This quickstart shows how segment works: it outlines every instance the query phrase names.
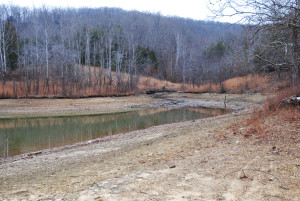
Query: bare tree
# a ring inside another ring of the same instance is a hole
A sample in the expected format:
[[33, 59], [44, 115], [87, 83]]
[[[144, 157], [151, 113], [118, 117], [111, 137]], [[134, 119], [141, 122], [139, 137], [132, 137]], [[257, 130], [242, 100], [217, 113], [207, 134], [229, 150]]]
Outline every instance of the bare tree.
[[44, 23], [44, 28], [45, 44], [45, 54], [46, 70], [46, 85], [49, 91], [49, 44], [48, 27], [48, 11], [45, 7], [43, 11]]
[[[11, 45], [5, 39], [5, 21], [11, 15], [15, 15], [16, 19], [14, 23], [19, 36], [17, 44], [17, 52], [19, 56], [20, 68], [5, 79], [13, 77], [11, 81], [18, 81], [25, 86], [27, 95], [58, 95], [62, 86], [62, 96], [69, 96], [73, 90], [80, 95], [90, 92], [94, 95], [100, 95], [109, 89], [114, 94], [129, 88], [135, 90], [138, 75], [154, 76], [161, 79], [169, 79], [177, 82], [194, 83], [198, 84], [209, 67], [204, 65], [202, 52], [208, 45], [217, 41], [220, 35], [224, 35], [225, 30], [229, 30], [228, 25], [169, 17], [164, 17], [157, 14], [146, 14], [135, 11], [129, 12], [118, 9], [101, 8], [97, 9], [49, 9], [45, 8], [31, 10], [20, 8], [0, 7], [0, 67], [2, 75], [9, 71], [7, 46]], [[18, 87], [14, 84], [14, 91], [18, 94]], [[124, 73], [129, 73], [125, 80]], [[40, 82], [46, 82], [42, 86]], [[92, 74], [92, 64], [94, 70]], [[237, 33], [240, 31], [232, 31]]]
[[[291, 55], [289, 64], [292, 75], [293, 84], [296, 85], [296, 80], [298, 80], [300, 76], [299, 34], [300, 24], [300, 0], [218, 0], [210, 3], [212, 11], [215, 13], [216, 17], [238, 17], [239, 21], [245, 24], [248, 24], [247, 28], [254, 28], [256, 36], [262, 33], [281, 35], [269, 42], [269, 46], [276, 44], [276, 48], [280, 44], [284, 49], [289, 50], [288, 54]], [[264, 58], [264, 60], [277, 69], [281, 71], [281, 67], [286, 68], [286, 65], [270, 59]], [[289, 49], [286, 48], [290, 43], [293, 48]], [[260, 55], [256, 55], [256, 57], [261, 57]], [[283, 37], [285, 41], [281, 41]]]

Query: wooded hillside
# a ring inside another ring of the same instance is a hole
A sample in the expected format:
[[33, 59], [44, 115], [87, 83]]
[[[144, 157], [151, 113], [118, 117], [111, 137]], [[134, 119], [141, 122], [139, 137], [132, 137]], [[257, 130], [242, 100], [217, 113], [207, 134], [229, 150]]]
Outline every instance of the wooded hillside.
[[[106, 8], [92, 9], [88, 8], [74, 9], [50, 9], [44, 8], [31, 10], [26, 8], [1, 5], [0, 10], [0, 51], [1, 81], [0, 97], [21, 97], [45, 95], [49, 94], [63, 96], [86, 95], [88, 91], [93, 91], [92, 95], [123, 94], [135, 90], [140, 75], [142, 75], [184, 84], [197, 85], [212, 83], [221, 85], [224, 80], [237, 76], [243, 76], [254, 72], [271, 72], [276, 70], [269, 66], [261, 68], [264, 64], [260, 57], [251, 57], [250, 52], [265, 53], [249, 36], [249, 31], [244, 31], [242, 25], [202, 21], [172, 17], [165, 17], [158, 14], [144, 13], [136, 11], [125, 11], [120, 9]], [[259, 44], [270, 39], [261, 34]]]

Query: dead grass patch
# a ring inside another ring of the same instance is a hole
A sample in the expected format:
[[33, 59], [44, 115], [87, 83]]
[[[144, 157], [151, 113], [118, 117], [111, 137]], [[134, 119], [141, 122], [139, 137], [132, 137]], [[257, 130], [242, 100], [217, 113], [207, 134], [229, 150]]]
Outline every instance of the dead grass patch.
[[234, 134], [240, 134], [246, 137], [253, 136], [270, 141], [278, 141], [283, 140], [287, 142], [300, 142], [300, 107], [298, 106], [287, 105], [283, 106], [280, 104], [283, 99], [299, 93], [300, 89], [296, 88], [290, 88], [276, 93], [274, 97], [267, 100], [261, 109], [255, 109], [249, 119], [245, 121], [238, 122], [231, 125], [230, 127], [233, 131]]
[[[129, 87], [129, 75], [126, 73], [120, 73], [119, 79], [121, 80], [119, 86], [116, 82], [116, 73], [111, 71], [111, 82], [109, 81], [107, 71], [108, 70], [97, 67], [91, 67], [91, 77], [90, 81], [87, 81], [89, 69], [87, 66], [82, 66], [81, 75], [77, 81], [71, 79], [66, 81], [56, 76], [49, 79], [48, 86], [45, 79], [41, 78], [38, 80], [27, 80], [23, 77], [14, 76], [16, 81], [11, 80], [12, 78], [4, 83], [0, 81], [0, 98], [24, 98], [28, 97], [33, 98], [47, 97], [52, 98], [63, 97], [76, 98], [81, 97], [104, 96], [118, 96], [131, 95], [151, 89], [156, 89], [160, 90], [164, 88], [168, 89], [172, 89], [183, 92], [202, 93], [235, 93], [235, 94], [259, 92], [264, 93], [275, 92], [286, 87], [289, 83], [287, 81], [278, 81], [276, 75], [250, 75], [232, 78], [220, 83], [206, 83], [199, 85], [176, 83], [151, 77], [143, 76], [134, 76], [133, 79], [134, 86]], [[281, 79], [285, 80], [289, 79]]]
[[[288, 87], [289, 85], [288, 79], [285, 78], [279, 81], [277, 75], [273, 74], [269, 75], [262, 75], [254, 74], [252, 75], [242, 76], [233, 78], [226, 80], [220, 84], [212, 84], [214, 83], [207, 84], [203, 84], [199, 86], [195, 85], [184, 85], [183, 91], [188, 92], [199, 93], [204, 92], [219, 93], [231, 93], [235, 94], [248, 93], [271, 93], [279, 91]], [[283, 78], [288, 75], [282, 75]]]

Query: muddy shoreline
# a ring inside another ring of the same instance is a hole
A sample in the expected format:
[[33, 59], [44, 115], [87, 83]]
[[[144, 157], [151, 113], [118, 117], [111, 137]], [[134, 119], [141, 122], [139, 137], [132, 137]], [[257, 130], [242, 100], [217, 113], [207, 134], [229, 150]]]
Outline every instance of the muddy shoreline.
[[[229, 114], [209, 118], [157, 126], [124, 134], [120, 134], [109, 137], [100, 142], [96, 140], [64, 150], [59, 150], [36, 154], [26, 158], [3, 162], [0, 166], [0, 197], [4, 200], [42, 200], [46, 199], [57, 200], [195, 200], [268, 200], [277, 196], [290, 200], [300, 195], [298, 182], [299, 177], [293, 175], [299, 174], [297, 152], [284, 152], [280, 155], [274, 155], [272, 151], [273, 143], [257, 147], [258, 140], [254, 138], [245, 138], [241, 136], [232, 134], [232, 130], [228, 126], [235, 122], [248, 118], [251, 108], [261, 106], [266, 97], [258, 94], [248, 95], [227, 95], [227, 106], [237, 110]], [[77, 111], [85, 111], [86, 105], [99, 112], [117, 109], [165, 104], [175, 101], [179, 103], [218, 107], [222, 107], [224, 103], [224, 94], [185, 94], [173, 93], [148, 96], [123, 97], [113, 100], [109, 98], [86, 100], [78, 100], [72, 103], [77, 105]], [[282, 180], [284, 186], [290, 189], [289, 193], [279, 188], [277, 180], [273, 181], [263, 175], [259, 175], [247, 173], [245, 179], [239, 179], [238, 174], [230, 174], [224, 179], [224, 175], [243, 168], [254, 168], [272, 172]], [[46, 108], [48, 112], [52, 111], [58, 112], [57, 103], [48, 103], [45, 107], [43, 102], [33, 102], [31, 106], [13, 114], [19, 114], [33, 111], [36, 114]], [[60, 107], [70, 103], [59, 102]], [[24, 102], [18, 102], [15, 106], [20, 107]], [[0, 109], [5, 104], [0, 99]], [[291, 172], [290, 167], [296, 168]], [[282, 146], [277, 143], [276, 147]], [[1, 109], [0, 113], [5, 114]]]
[[[215, 102], [206, 100], [205, 101], [201, 100], [191, 100], [184, 95], [182, 99], [178, 100], [178, 97], [182, 97], [180, 92], [174, 96], [176, 98], [167, 98], [171, 94], [164, 92], [166, 93], [156, 93], [152, 95], [145, 95], [145, 97], [153, 99], [160, 100], [159, 103], [152, 101], [156, 104], [138, 104], [124, 107], [120, 106], [116, 107], [120, 110], [109, 110], [95, 111], [91, 112], [83, 110], [80, 108], [74, 110], [69, 108], [63, 113], [56, 111], [57, 108], [53, 108], [53, 113], [49, 114], [42, 114], [42, 107], [37, 108], [34, 112], [29, 108], [24, 107], [21, 111], [16, 112], [13, 110], [7, 110], [6, 113], [2, 110], [0, 110], [2, 115], [1, 114], [0, 119], [21, 118], [37, 118], [59, 117], [76, 116], [95, 115], [117, 113], [132, 111], [141, 109], [145, 108], [168, 107], [191, 107], [214, 108], [220, 108], [224, 109], [224, 105], [219, 101]], [[128, 135], [125, 133], [121, 133], [113, 136], [107, 136], [80, 142], [73, 144], [50, 148], [41, 150], [8, 157], [4, 158], [0, 158], [0, 165], [6, 163], [12, 162], [20, 160], [25, 160], [42, 155], [64, 151], [74, 149], [92, 144], [98, 144], [104, 142], [112, 141], [119, 138], [119, 135]], [[231, 112], [237, 112], [244, 109], [244, 106], [236, 104], [234, 105], [230, 105], [225, 109]], [[28, 101], [35, 101], [40, 99], [22, 99], [18, 100], [19, 104], [23, 104]], [[102, 100], [98, 96], [96, 101]], [[50, 101], [53, 99], [49, 99], [46, 101]], [[137, 100], [140, 98], [138, 96]], [[85, 99], [80, 99], [83, 101]]]
[[[123, 111], [128, 111], [145, 107], [182, 106], [186, 105], [204, 107], [215, 107], [224, 108], [224, 99], [227, 94], [213, 94], [207, 93], [199, 94], [177, 93], [156, 93], [158, 94], [146, 95], [141, 95], [117, 97], [101, 97], [77, 99], [0, 99], [0, 119], [11, 118], [20, 118], [39, 117], [60, 116], [87, 115], [109, 113]], [[227, 107], [237, 111], [245, 106], [238, 104], [242, 101], [249, 103], [258, 104], [262, 102], [266, 98], [264, 98], [258, 102], [254, 100], [262, 95], [259, 94], [251, 95], [246, 94], [242, 95], [232, 94], [227, 96], [226, 102]]]

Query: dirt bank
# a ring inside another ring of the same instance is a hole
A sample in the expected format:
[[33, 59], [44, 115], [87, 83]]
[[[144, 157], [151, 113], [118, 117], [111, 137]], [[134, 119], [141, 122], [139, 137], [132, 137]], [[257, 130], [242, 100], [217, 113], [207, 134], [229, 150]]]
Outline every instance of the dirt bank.
[[[300, 194], [300, 159], [297, 144], [290, 148], [282, 142], [275, 144], [260, 141], [254, 137], [245, 138], [239, 135], [234, 135], [228, 126], [247, 117], [251, 107], [260, 106], [265, 99], [265, 96], [257, 95], [227, 95], [227, 106], [238, 110], [228, 115], [193, 121], [183, 122], [153, 127], [143, 130], [117, 135], [97, 143], [55, 152], [50, 151], [32, 158], [20, 159], [16, 157], [0, 165], [0, 200], [111, 200], [299, 200]], [[164, 105], [198, 105], [219, 107], [224, 105], [224, 95], [214, 94], [157, 94], [149, 96], [143, 95], [131, 97], [66, 100], [0, 100], [0, 116], [32, 115], [81, 113], [113, 111], [122, 109], [127, 110], [140, 107]], [[265, 171], [261, 172], [248, 170], [243, 172], [238, 172], [242, 169], [252, 169]], [[280, 151], [274, 152], [273, 146], [280, 147]], [[280, 187], [277, 177], [283, 183]]]
[[[147, 95], [142, 95], [118, 97], [104, 97], [96, 98], [74, 99], [0, 99], [0, 118], [43, 116], [73, 115], [103, 113], [126, 110], [130, 110], [141, 107], [163, 106], [184, 104], [187, 105], [215, 106], [224, 107], [224, 101], [225, 95], [219, 94], [211, 94], [205, 93], [205, 94], [163, 93], [157, 93], [159, 94]], [[236, 109], [240, 109], [246, 106], [242, 102], [250, 103], [257, 103], [262, 101], [260, 95], [227, 95], [227, 106]]]

